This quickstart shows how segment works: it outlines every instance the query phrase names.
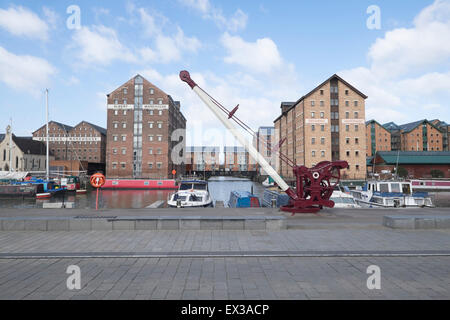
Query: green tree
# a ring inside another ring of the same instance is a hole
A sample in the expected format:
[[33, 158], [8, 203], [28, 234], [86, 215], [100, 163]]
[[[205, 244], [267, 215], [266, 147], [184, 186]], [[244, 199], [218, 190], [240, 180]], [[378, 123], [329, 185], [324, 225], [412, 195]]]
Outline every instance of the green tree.
[[406, 178], [408, 175], [408, 170], [403, 167], [398, 167], [397, 174], [398, 176], [402, 178]]
[[444, 173], [440, 170], [436, 169], [434, 169], [430, 171], [431, 176], [434, 178], [442, 178], [444, 177]]

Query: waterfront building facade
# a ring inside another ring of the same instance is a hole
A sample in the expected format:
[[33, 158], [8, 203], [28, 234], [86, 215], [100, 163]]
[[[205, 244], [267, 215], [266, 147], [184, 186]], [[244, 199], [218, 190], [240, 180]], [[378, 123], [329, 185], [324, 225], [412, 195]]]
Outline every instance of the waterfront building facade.
[[[20, 171], [39, 172], [44, 173], [46, 170], [46, 145], [42, 142], [33, 140], [33, 137], [18, 137], [13, 134], [9, 126], [8, 126], [5, 134], [0, 137], [0, 171]], [[49, 153], [49, 161], [54, 160], [54, 156]]]
[[[258, 150], [258, 152], [262, 154], [265, 160], [274, 167], [276, 166], [273, 156], [272, 151], [277, 142], [274, 141], [275, 137], [275, 128], [267, 126], [261, 126], [256, 133], [253, 142], [254, 147]], [[258, 174], [263, 175], [268, 175], [258, 164], [257, 166]]]
[[366, 122], [366, 156], [370, 157], [374, 155], [379, 151], [391, 151], [391, 135], [390, 131], [385, 128], [375, 120], [371, 120]]
[[185, 173], [185, 138], [186, 120], [180, 110], [180, 101], [174, 101], [172, 97], [139, 75], [137, 75], [107, 95], [107, 129], [106, 172], [108, 178], [152, 178], [161, 179], [174, 177], [171, 171], [176, 170], [175, 177]]
[[[367, 96], [340, 77], [335, 74], [295, 102], [282, 102], [281, 107], [281, 115], [274, 120], [275, 130], [275, 141], [284, 141], [280, 148], [281, 152], [292, 160], [298, 165], [304, 165], [310, 168], [322, 161], [346, 160], [349, 164], [349, 168], [341, 171], [341, 177], [348, 179], [365, 179], [366, 173], [365, 100]], [[279, 159], [277, 169], [278, 173], [290, 180], [294, 178], [292, 170], [287, 164]]]
[[220, 147], [216, 146], [187, 146], [186, 149], [186, 172], [190, 174], [196, 172], [205, 171], [212, 172], [219, 171], [220, 161]]

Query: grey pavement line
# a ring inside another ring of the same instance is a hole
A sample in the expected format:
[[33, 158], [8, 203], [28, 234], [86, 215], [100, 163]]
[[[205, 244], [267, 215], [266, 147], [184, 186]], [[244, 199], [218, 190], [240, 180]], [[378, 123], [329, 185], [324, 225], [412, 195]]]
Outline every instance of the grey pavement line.
[[216, 258], [239, 257], [333, 257], [413, 257], [436, 256], [450, 256], [450, 250], [414, 250], [392, 251], [376, 251], [372, 250], [362, 251], [354, 251], [349, 251], [211, 251], [171, 252], [78, 252], [66, 252], [68, 253], [60, 252], [14, 253], [0, 253], [0, 259], [70, 259], [79, 258], [83, 259], [88, 258]]

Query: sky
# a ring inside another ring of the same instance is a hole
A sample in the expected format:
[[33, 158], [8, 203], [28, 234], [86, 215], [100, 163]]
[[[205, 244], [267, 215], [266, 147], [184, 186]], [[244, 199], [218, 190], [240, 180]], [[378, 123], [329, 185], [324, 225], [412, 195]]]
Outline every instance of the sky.
[[49, 1], [16, 1], [0, 0], [0, 133], [12, 121], [14, 134], [23, 136], [29, 135], [45, 123], [45, 88], [49, 89], [49, 119], [73, 126], [84, 120], [106, 127], [106, 95], [138, 73], [181, 103], [181, 109], [187, 120], [187, 145], [235, 145], [220, 123], [185, 83], [179, 81], [179, 70], [188, 70], [199, 85], [229, 109], [239, 104], [237, 116], [256, 130], [260, 126], [271, 126], [280, 113], [280, 101], [294, 101], [335, 73], [339, 75], [368, 96], [366, 103], [366, 120], [375, 119], [382, 123], [392, 121], [401, 124], [421, 119], [440, 119], [450, 123], [450, 0], [422, 1], [331, 0], [327, 1], [254, 1], [180, 0], [150, 1], [127, 0], [123, 1]]

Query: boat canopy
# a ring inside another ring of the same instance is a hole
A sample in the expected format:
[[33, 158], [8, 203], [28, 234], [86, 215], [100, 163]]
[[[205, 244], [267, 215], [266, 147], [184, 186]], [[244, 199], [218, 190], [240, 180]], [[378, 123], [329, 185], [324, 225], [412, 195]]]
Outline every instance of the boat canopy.
[[0, 171], [0, 180], [23, 180], [28, 174], [28, 172], [14, 172], [4, 171]]

